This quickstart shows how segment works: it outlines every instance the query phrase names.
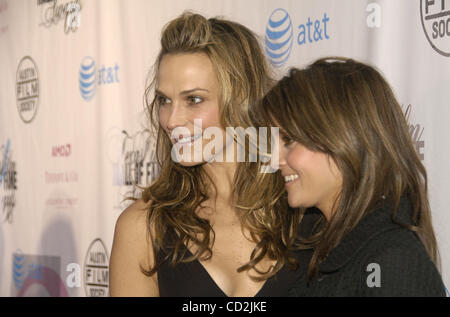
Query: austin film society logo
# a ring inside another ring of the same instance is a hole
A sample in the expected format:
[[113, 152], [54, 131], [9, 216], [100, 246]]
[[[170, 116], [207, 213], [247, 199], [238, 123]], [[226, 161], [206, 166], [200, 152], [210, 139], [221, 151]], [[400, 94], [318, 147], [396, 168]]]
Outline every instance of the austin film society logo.
[[11, 148], [11, 144], [9, 138], [5, 144], [0, 144], [0, 205], [3, 217], [3, 221], [11, 224], [13, 220], [13, 212], [16, 202], [15, 198], [15, 194], [17, 190], [17, 179], [16, 162], [12, 160], [13, 152]]
[[92, 297], [104, 297], [108, 296], [109, 284], [109, 257], [105, 245], [101, 239], [97, 238], [90, 245], [86, 254], [84, 272], [84, 280], [86, 295]]
[[281, 67], [287, 62], [293, 48], [294, 40], [298, 46], [304, 46], [330, 39], [328, 22], [330, 21], [330, 17], [326, 13], [320, 18], [307, 17], [307, 19], [297, 27], [298, 33], [294, 34], [294, 25], [288, 12], [282, 8], [278, 8], [271, 13], [266, 27], [265, 36], [265, 48], [266, 54], [269, 60], [274, 67]]
[[30, 123], [36, 115], [39, 103], [39, 76], [36, 64], [30, 56], [25, 56], [20, 60], [16, 75], [16, 98], [18, 111], [21, 119], [26, 123]]
[[420, 0], [420, 6], [421, 20], [424, 32], [429, 42], [435, 51], [444, 56], [450, 57], [450, 0]]
[[97, 86], [107, 85], [117, 83], [119, 83], [119, 67], [116, 62], [114, 66], [108, 67], [103, 66], [97, 70], [96, 64], [94, 59], [89, 56], [85, 56], [80, 64], [79, 77], [79, 87], [82, 98], [86, 101], [90, 101], [94, 97], [96, 92]]

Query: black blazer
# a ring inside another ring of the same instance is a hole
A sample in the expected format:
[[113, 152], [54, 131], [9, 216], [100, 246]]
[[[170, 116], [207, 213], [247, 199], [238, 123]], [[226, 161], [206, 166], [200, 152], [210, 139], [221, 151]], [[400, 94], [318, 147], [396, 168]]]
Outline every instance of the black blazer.
[[[293, 286], [290, 290], [290, 296], [446, 296], [446, 290], [439, 273], [420, 240], [415, 233], [396, 224], [391, 220], [392, 208], [386, 205], [370, 213], [361, 220], [353, 230], [344, 237], [337, 247], [332, 250], [328, 256], [319, 266], [319, 277], [308, 284], [305, 270], [300, 271]], [[408, 199], [402, 198], [397, 215], [397, 221], [404, 223], [411, 223], [412, 208]]]

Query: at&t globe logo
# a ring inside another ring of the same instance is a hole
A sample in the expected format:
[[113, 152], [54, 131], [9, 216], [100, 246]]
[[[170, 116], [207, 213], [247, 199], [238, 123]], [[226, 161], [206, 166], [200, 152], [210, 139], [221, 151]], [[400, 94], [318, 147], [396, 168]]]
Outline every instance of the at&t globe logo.
[[25, 259], [25, 257], [23, 253], [19, 250], [18, 249], [18, 253], [14, 254], [13, 257], [13, 277], [15, 286], [19, 289], [22, 288], [23, 283], [26, 276]]
[[116, 84], [120, 83], [119, 78], [119, 70], [120, 68], [117, 62], [112, 66], [107, 67], [103, 63], [99, 63], [98, 70], [96, 64], [96, 63], [92, 57], [88, 56], [83, 58], [80, 66], [79, 75], [79, 87], [82, 98], [86, 101], [89, 101], [95, 96], [97, 88], [106, 85]]
[[81, 95], [85, 101], [90, 101], [94, 97], [96, 89], [96, 81], [97, 83], [96, 74], [96, 68], [95, 61], [90, 57], [85, 57], [82, 61], [80, 66], [79, 79], [79, 87]]
[[266, 28], [265, 45], [266, 54], [273, 66], [280, 67], [285, 64], [289, 57], [292, 49], [293, 41], [293, 27], [291, 19], [288, 13], [283, 9], [279, 8], [272, 12]]

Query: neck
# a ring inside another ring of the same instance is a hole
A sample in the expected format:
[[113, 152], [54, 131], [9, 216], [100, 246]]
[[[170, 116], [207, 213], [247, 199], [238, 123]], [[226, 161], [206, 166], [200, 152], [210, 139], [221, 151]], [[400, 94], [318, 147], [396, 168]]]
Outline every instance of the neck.
[[233, 183], [234, 183], [234, 177], [237, 166], [237, 163], [217, 162], [211, 162], [203, 165], [203, 169], [205, 172], [211, 179], [216, 188], [214, 189], [213, 185], [208, 183], [208, 190], [214, 200], [228, 201], [231, 203]]
[[327, 199], [316, 205], [316, 206], [323, 214], [328, 222], [330, 221], [332, 216], [334, 213], [337, 206], [339, 202], [338, 193], [337, 193], [330, 198], [331, 199]]
[[[232, 191], [234, 184], [234, 180], [238, 159], [238, 144], [231, 138], [225, 141], [225, 148], [219, 152], [215, 153], [216, 158], [222, 155], [222, 160], [220, 161], [213, 160], [203, 165], [203, 169], [212, 180], [216, 188], [217, 192], [214, 192], [214, 188], [212, 184], [208, 184], [208, 191], [210, 191], [211, 197], [217, 200], [227, 201], [231, 203], [232, 195]], [[232, 161], [227, 161], [227, 157], [226, 153], [232, 150]]]

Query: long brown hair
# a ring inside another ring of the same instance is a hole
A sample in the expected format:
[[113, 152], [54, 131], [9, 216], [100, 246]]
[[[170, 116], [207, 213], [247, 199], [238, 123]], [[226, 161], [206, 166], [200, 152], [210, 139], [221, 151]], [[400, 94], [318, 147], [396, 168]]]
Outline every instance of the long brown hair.
[[320, 59], [301, 70], [294, 68], [264, 98], [259, 109], [266, 122], [280, 126], [280, 131], [311, 150], [326, 153], [337, 165], [343, 176], [342, 189], [334, 205], [334, 212], [330, 220], [326, 221], [322, 215], [320, 230], [310, 238], [300, 237], [301, 246], [315, 248], [308, 270], [308, 275], [310, 279], [318, 273], [318, 265], [341, 240], [345, 234], [352, 230], [362, 218], [383, 201], [390, 201], [394, 206], [393, 219], [395, 219], [401, 196], [406, 195], [411, 202], [413, 211], [413, 225], [403, 225], [417, 233], [435, 264], [439, 266], [436, 240], [432, 226], [430, 209], [427, 193], [427, 173], [414, 147], [404, 114], [389, 85], [379, 72], [370, 66], [350, 59], [335, 57]]
[[[156, 155], [161, 171], [159, 176], [142, 194], [143, 202], [151, 202], [147, 218], [149, 235], [152, 240], [155, 263], [150, 269], [141, 268], [146, 275], [153, 275], [164, 261], [168, 261], [172, 265], [197, 259], [207, 260], [212, 256], [211, 248], [214, 242], [214, 231], [209, 222], [199, 217], [196, 212], [201, 203], [208, 199], [206, 187], [210, 184], [215, 187], [210, 177], [203, 171], [202, 166], [184, 167], [172, 161], [170, 153], [172, 145], [169, 138], [158, 123], [158, 104], [155, 99], [154, 91], [157, 87], [159, 65], [164, 55], [186, 53], [205, 53], [212, 62], [219, 86], [219, 108], [222, 127], [241, 127], [246, 128], [252, 126], [252, 105], [261, 99], [273, 83], [271, 72], [257, 38], [249, 29], [237, 23], [217, 18], [207, 19], [201, 15], [187, 12], [168, 23], [163, 30], [161, 40], [161, 50], [154, 66], [154, 72], [145, 94], [151, 125], [157, 135]], [[242, 227], [248, 228], [256, 245], [247, 263], [237, 270], [240, 271], [254, 269], [261, 275], [255, 279], [265, 279], [276, 273], [285, 264], [295, 263], [289, 252], [290, 244], [294, 241], [299, 213], [288, 210], [286, 199], [282, 199], [284, 182], [278, 174], [260, 173], [261, 161], [238, 163], [234, 179], [233, 194], [233, 204], [241, 221]], [[276, 260], [276, 265], [265, 272], [258, 271], [254, 266], [265, 257]], [[186, 257], [186, 246], [196, 246], [193, 257]], [[157, 256], [161, 250], [165, 256], [162, 258]]]

